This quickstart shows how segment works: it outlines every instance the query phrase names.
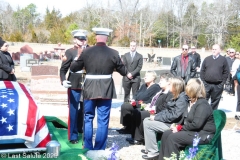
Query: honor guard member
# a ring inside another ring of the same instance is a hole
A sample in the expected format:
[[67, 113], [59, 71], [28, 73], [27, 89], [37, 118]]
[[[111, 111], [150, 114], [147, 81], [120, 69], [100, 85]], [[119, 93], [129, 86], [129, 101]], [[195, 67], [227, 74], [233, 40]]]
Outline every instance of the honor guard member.
[[[81, 54], [83, 45], [86, 40], [86, 33], [82, 32], [85, 30], [75, 30], [71, 33], [74, 37], [74, 47], [67, 50], [65, 53], [60, 70], [60, 74], [61, 82], [64, 87], [68, 89], [67, 94], [68, 92], [69, 115], [68, 120], [68, 138], [71, 143], [74, 144], [78, 143], [78, 132], [82, 133], [83, 119], [83, 104], [80, 105], [80, 101], [81, 93], [82, 83], [84, 80], [83, 70], [72, 71], [70, 70], [69, 69], [71, 64], [74, 60], [77, 60], [78, 56]], [[66, 74], [69, 70], [69, 73], [67, 80], [66, 79]], [[78, 120], [81, 119], [80, 121]]]
[[[119, 55], [117, 51], [106, 46], [107, 39], [109, 34], [112, 30], [105, 28], [93, 28], [93, 30], [96, 34], [96, 38], [97, 42], [95, 46], [90, 47], [84, 50], [81, 55], [76, 62], [72, 63], [70, 69], [74, 72], [80, 70], [85, 66], [86, 74], [86, 78], [84, 84], [84, 148], [91, 150], [104, 150], [106, 147], [106, 142], [108, 133], [108, 129], [112, 98], [116, 98], [116, 94], [115, 89], [114, 82], [112, 78], [112, 74], [115, 69], [118, 72], [124, 77], [127, 73], [127, 69], [123, 64]], [[94, 147], [92, 141], [93, 135], [93, 120], [95, 116], [95, 110], [97, 107], [97, 128], [95, 142]]]

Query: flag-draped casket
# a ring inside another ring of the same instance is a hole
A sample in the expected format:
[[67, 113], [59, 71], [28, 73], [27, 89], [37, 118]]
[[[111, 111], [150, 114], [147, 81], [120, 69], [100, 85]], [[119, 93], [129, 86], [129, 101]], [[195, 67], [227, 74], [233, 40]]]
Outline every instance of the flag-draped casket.
[[47, 125], [45, 120], [33, 98], [30, 92], [26, 86], [22, 84], [17, 82], [5, 81], [0, 81], [0, 141], [7, 141], [11, 142], [11, 140], [17, 139], [21, 139], [25, 141], [25, 145], [29, 148], [41, 147], [45, 147], [46, 145], [51, 139]]

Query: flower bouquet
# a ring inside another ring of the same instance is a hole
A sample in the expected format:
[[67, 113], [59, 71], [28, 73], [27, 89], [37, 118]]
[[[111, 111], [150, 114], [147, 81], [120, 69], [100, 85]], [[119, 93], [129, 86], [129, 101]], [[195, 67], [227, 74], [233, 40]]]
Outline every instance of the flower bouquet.
[[155, 110], [151, 110], [149, 111], [150, 115], [150, 118], [154, 118], [155, 114]]
[[138, 103], [140, 105], [140, 109], [143, 110], [144, 110], [146, 106], [145, 102], [144, 104], [142, 100], [139, 100]]

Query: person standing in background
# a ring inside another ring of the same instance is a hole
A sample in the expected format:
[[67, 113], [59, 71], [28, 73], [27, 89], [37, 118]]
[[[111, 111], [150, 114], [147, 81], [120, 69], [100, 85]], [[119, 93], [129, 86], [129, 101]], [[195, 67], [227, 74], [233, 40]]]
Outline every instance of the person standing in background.
[[212, 55], [205, 58], [202, 64], [201, 70], [200, 73], [200, 77], [205, 87], [206, 91], [206, 98], [208, 101], [210, 97], [211, 99], [211, 105], [213, 110], [218, 109], [218, 106], [222, 95], [223, 89], [229, 74], [229, 67], [227, 61], [225, 57], [220, 55], [221, 50], [219, 45], [218, 44], [214, 44], [212, 48]]
[[229, 86], [229, 89], [226, 91], [230, 94], [228, 95], [234, 96], [235, 94], [234, 86], [234, 82], [232, 78], [232, 75], [233, 77], [231, 70], [232, 72], [232, 66], [235, 60], [235, 54], [236, 54], [235, 50], [231, 48], [230, 50], [229, 48], [229, 56], [226, 57], [229, 68], [229, 70], [230, 72], [226, 82], [225, 87], [226, 89], [226, 86]]
[[170, 70], [171, 72], [174, 76], [182, 78], [187, 84], [188, 80], [194, 77], [196, 73], [196, 70], [195, 63], [191, 56], [188, 55], [188, 47], [187, 45], [183, 45], [182, 47], [182, 51], [181, 55], [177, 56], [173, 59], [172, 65]]
[[[68, 101], [69, 105], [68, 130], [68, 138], [70, 142], [70, 143], [74, 144], [78, 143], [78, 132], [82, 133], [83, 119], [83, 103], [80, 103], [82, 84], [84, 80], [83, 70], [79, 70], [74, 72], [70, 70], [69, 69], [71, 64], [74, 60], [78, 60], [77, 59], [82, 52], [82, 46], [83, 46], [86, 39], [86, 35], [81, 31], [83, 30], [75, 30], [71, 33], [74, 37], [74, 47], [67, 50], [66, 51], [62, 61], [62, 64], [60, 70], [60, 74], [61, 84], [66, 88], [68, 88]], [[69, 70], [69, 73], [67, 80], [66, 79], [66, 74]]]
[[[116, 93], [114, 83], [112, 76], [115, 69], [118, 72], [123, 76], [127, 75], [127, 70], [122, 62], [118, 52], [117, 51], [106, 46], [106, 44], [109, 34], [112, 30], [105, 28], [94, 28], [92, 29], [96, 34], [96, 38], [97, 42], [95, 46], [90, 47], [84, 50], [81, 55], [76, 61], [72, 63], [70, 69], [74, 72], [81, 70], [85, 67], [86, 73], [86, 77], [84, 84], [84, 148], [91, 150], [104, 150], [106, 147], [110, 114], [112, 101], [112, 98], [116, 98]], [[94, 146], [92, 141], [93, 139], [93, 120], [95, 116], [95, 111], [97, 108], [97, 128], [95, 141]]]
[[9, 44], [6, 42], [0, 39], [0, 81], [15, 81], [17, 80], [15, 75], [14, 72], [15, 74], [14, 64], [13, 60], [9, 52], [8, 51]]
[[191, 52], [188, 54], [191, 56], [195, 63], [196, 68], [197, 72], [200, 68], [201, 63], [201, 59], [200, 54], [196, 52], [196, 50], [195, 46], [192, 46], [191, 48]]
[[122, 85], [124, 90], [124, 102], [128, 102], [130, 98], [130, 92], [132, 88], [132, 95], [135, 95], [140, 86], [141, 79], [140, 74], [143, 64], [143, 58], [141, 54], [140, 54], [136, 51], [137, 45], [135, 41], [132, 41], [130, 44], [130, 52], [126, 53], [122, 57], [123, 64], [127, 67], [128, 73], [127, 75], [123, 77], [122, 81]]

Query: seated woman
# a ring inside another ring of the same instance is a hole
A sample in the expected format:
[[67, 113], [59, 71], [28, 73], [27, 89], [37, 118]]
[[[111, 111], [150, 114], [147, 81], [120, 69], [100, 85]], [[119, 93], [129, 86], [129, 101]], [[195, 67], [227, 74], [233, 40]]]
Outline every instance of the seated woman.
[[198, 79], [190, 79], [187, 84], [185, 93], [186, 92], [190, 100], [190, 104], [188, 108], [185, 112], [182, 121], [181, 126], [182, 124], [182, 129], [177, 131], [178, 126], [172, 125], [170, 130], [164, 132], [161, 141], [160, 151], [159, 156], [159, 160], [163, 160], [165, 156], [170, 158], [172, 153], [179, 155], [180, 150], [183, 150], [187, 145], [191, 145], [196, 134], [198, 134], [200, 138], [199, 144], [206, 144], [210, 142], [215, 133], [216, 129], [213, 116], [213, 111], [207, 100], [205, 99], [206, 95], [205, 89], [203, 83]]
[[161, 133], [169, 129], [172, 123], [177, 123], [181, 121], [182, 119], [183, 113], [187, 110], [188, 104], [188, 98], [184, 92], [185, 82], [181, 78], [175, 77], [170, 80], [170, 92], [172, 92], [173, 97], [171, 100], [167, 102], [166, 108], [158, 113], [153, 117], [147, 118], [144, 119], [143, 124], [144, 130], [145, 146], [146, 150], [142, 150], [140, 151], [146, 155], [141, 156], [144, 159], [153, 159], [159, 156], [159, 152], [157, 144], [156, 133]]
[[157, 84], [155, 82], [157, 75], [155, 71], [147, 71], [144, 78], [145, 83], [143, 84], [133, 97], [133, 98], [130, 103], [124, 102], [121, 107], [121, 112], [120, 123], [125, 127], [117, 131], [121, 134], [127, 134], [131, 132], [131, 118], [132, 112], [134, 109], [135, 108], [140, 108], [140, 104], [138, 104], [138, 101], [142, 100], [146, 104], [151, 102], [151, 100], [156, 93], [160, 91], [160, 86]]
[[140, 144], [144, 141], [143, 122], [144, 118], [149, 117], [150, 117], [150, 112], [148, 111], [152, 110], [157, 113], [165, 109], [166, 107], [167, 102], [171, 100], [173, 97], [172, 93], [168, 90], [170, 90], [170, 81], [173, 76], [171, 73], [164, 73], [160, 76], [160, 80], [159, 84], [161, 88], [161, 89], [153, 98], [150, 104], [142, 110], [139, 108], [138, 108], [133, 111], [132, 118], [132, 124], [131, 137], [133, 138], [128, 138], [125, 140], [129, 141], [130, 144]]

